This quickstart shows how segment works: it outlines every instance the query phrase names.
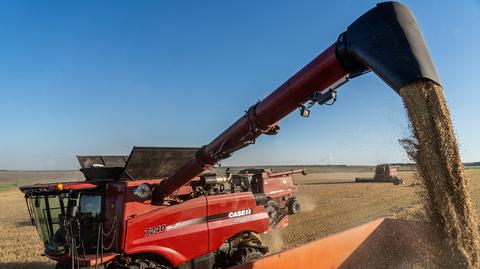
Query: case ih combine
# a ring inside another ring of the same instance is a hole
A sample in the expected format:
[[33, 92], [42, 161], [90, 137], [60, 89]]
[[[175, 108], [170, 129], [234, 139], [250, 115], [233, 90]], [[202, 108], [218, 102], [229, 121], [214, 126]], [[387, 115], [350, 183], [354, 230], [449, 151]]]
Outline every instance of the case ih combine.
[[357, 177], [355, 178], [355, 182], [359, 183], [363, 183], [384, 182], [392, 183], [395, 185], [400, 185], [404, 183], [404, 180], [400, 177], [398, 176], [398, 172], [399, 166], [395, 165], [383, 164], [379, 164], [381, 165], [377, 165], [375, 169], [375, 173], [373, 178], [361, 177]]
[[79, 182], [26, 186], [20, 188], [26, 195], [29, 211], [45, 245], [45, 255], [58, 262], [58, 268], [96, 267], [102, 268], [223, 268], [253, 260], [266, 254], [268, 250], [255, 235], [269, 231], [273, 227], [287, 225], [285, 214], [298, 212], [298, 204], [295, 200], [292, 172], [273, 174], [263, 170], [247, 170], [235, 175], [204, 173], [236, 151], [254, 143], [261, 134], [274, 135], [279, 131], [279, 121], [298, 108], [303, 116], [307, 117], [311, 106], [335, 100], [338, 88], [350, 79], [371, 71], [375, 73], [397, 92], [404, 86], [420, 79], [428, 79], [439, 84], [438, 76], [415, 20], [409, 9], [398, 3], [388, 2], [379, 4], [356, 20], [333, 44], [267, 97], [249, 108], [245, 114], [210, 143], [200, 148], [134, 148], [129, 157], [100, 156], [78, 157], [87, 181]]
[[260, 257], [268, 251], [254, 234], [267, 232], [271, 228], [288, 226], [287, 214], [297, 214], [301, 207], [295, 197], [296, 189], [293, 180], [293, 174], [305, 170], [294, 170], [274, 173], [264, 169], [247, 169], [232, 175], [228, 171], [223, 175], [207, 172], [192, 179], [156, 204], [152, 204], [152, 189], [170, 174], [196, 155], [198, 148], [155, 148], [135, 147], [129, 156], [77, 156], [86, 181], [26, 186], [20, 188], [26, 195], [30, 214], [45, 245], [45, 255], [58, 261], [58, 268], [96, 267], [163, 268], [173, 265], [183, 268], [224, 268]]

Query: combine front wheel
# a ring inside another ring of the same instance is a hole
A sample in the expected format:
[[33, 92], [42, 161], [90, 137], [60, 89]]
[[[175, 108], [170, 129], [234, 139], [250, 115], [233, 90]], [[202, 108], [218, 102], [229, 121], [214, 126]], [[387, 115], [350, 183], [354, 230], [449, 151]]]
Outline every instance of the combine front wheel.
[[171, 267], [164, 265], [162, 265], [156, 262], [150, 260], [144, 259], [137, 259], [130, 263], [129, 263], [127, 268], [130, 269], [171, 269]]
[[300, 212], [300, 207], [301, 209], [300, 203], [295, 199], [293, 199], [289, 201], [288, 206], [288, 212], [290, 215], [297, 214]]
[[260, 239], [254, 234], [250, 232], [244, 232], [240, 234], [238, 234], [229, 240], [228, 240], [222, 245], [217, 253], [216, 260], [216, 264], [215, 269], [224, 269], [260, 258], [268, 252], [268, 247], [263, 245]]
[[264, 255], [261, 251], [254, 247], [243, 247], [236, 252], [235, 263], [233, 264], [237, 265], [253, 261], [254, 260], [260, 258]]

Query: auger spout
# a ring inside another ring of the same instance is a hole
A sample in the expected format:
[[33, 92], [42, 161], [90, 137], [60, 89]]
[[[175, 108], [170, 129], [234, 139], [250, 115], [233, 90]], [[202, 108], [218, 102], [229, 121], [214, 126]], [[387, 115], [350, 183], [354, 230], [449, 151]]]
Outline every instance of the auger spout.
[[356, 73], [368, 70], [372, 71], [397, 92], [403, 87], [422, 78], [431, 80], [440, 85], [437, 72], [423, 38], [422, 34], [410, 9], [404, 5], [397, 2], [383, 2], [367, 12], [350, 25], [345, 32], [340, 35], [336, 44], [338, 58], [344, 68], [350, 73]]

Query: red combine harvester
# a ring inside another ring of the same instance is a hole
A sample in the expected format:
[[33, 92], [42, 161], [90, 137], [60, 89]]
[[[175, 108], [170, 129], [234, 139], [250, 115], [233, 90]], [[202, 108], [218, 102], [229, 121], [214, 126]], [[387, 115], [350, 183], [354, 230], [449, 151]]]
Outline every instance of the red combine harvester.
[[297, 191], [297, 187], [294, 182], [293, 177], [293, 173], [301, 173], [306, 176], [305, 169], [287, 171], [274, 173], [269, 169], [245, 169], [235, 176], [238, 180], [242, 180], [246, 182], [251, 182], [251, 189], [255, 196], [256, 195], [260, 194], [262, 200], [263, 200], [262, 204], [264, 204], [269, 215], [269, 220], [270, 226], [280, 227], [284, 227], [288, 225], [286, 215], [292, 215], [300, 212], [300, 204], [295, 196]]
[[282, 173], [272, 173], [266, 170], [250, 169], [234, 175], [205, 173], [221, 160], [229, 157], [232, 153], [253, 143], [261, 134], [274, 135], [279, 131], [279, 121], [298, 108], [302, 116], [308, 117], [311, 106], [335, 101], [338, 88], [352, 78], [373, 71], [397, 92], [404, 86], [421, 78], [440, 83], [436, 71], [415, 20], [409, 9], [399, 3], [387, 2], [379, 4], [356, 20], [334, 43], [301, 70], [263, 100], [250, 107], [245, 114], [210, 143], [200, 148], [134, 148], [128, 158], [123, 156], [83, 156], [78, 158], [87, 181], [25, 186], [20, 188], [25, 194], [32, 221], [36, 226], [45, 246], [45, 255], [58, 262], [58, 268], [92, 267], [97, 268], [223, 268], [250, 261], [267, 253], [267, 249], [255, 235], [268, 232], [272, 227], [286, 226], [286, 214], [298, 212], [299, 206], [294, 194], [296, 189], [292, 180], [293, 171]]
[[152, 188], [196, 155], [198, 148], [155, 148], [135, 147], [129, 156], [77, 156], [86, 181], [31, 185], [20, 187], [26, 195], [30, 215], [45, 245], [45, 255], [58, 261], [58, 268], [96, 267], [161, 268], [173, 265], [183, 268], [224, 268], [260, 257], [269, 251], [254, 234], [267, 232], [271, 228], [288, 226], [287, 215], [299, 213], [300, 206], [295, 196], [297, 189], [293, 180], [293, 173], [306, 173], [303, 169], [275, 173], [265, 169], [245, 169], [236, 174], [230, 174], [229, 170], [222, 176], [208, 171], [194, 178], [163, 200], [160, 205], [151, 205]]

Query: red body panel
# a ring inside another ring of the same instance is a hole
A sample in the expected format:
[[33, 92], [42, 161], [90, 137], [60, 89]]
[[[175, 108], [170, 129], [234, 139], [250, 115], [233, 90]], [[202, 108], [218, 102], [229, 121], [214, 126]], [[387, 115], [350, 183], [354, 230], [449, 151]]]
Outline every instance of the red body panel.
[[295, 188], [293, 180], [294, 179], [290, 176], [284, 176], [280, 177], [273, 177], [265, 179], [264, 180], [264, 184], [263, 191], [267, 196], [271, 197], [275, 197], [284, 196], [286, 192], [292, 192]]
[[[159, 181], [136, 181], [109, 183], [106, 188], [108, 189], [105, 204], [110, 210], [106, 210], [106, 227], [113, 222], [114, 215], [121, 216], [122, 221], [119, 225], [119, 231], [122, 236], [119, 241], [119, 247], [125, 254], [152, 253], [160, 255], [168, 260], [174, 265], [178, 265], [196, 257], [217, 249], [228, 239], [241, 232], [250, 231], [261, 233], [268, 231], [268, 216], [263, 207], [257, 205], [251, 192], [209, 196], [204, 196], [188, 200], [179, 204], [168, 206], [159, 206], [151, 205], [150, 197], [142, 200], [132, 193], [141, 184], [147, 184], [152, 187]], [[228, 213], [237, 211], [243, 209], [252, 209], [249, 215], [229, 218]], [[157, 230], [147, 236], [146, 230], [153, 228]], [[189, 190], [185, 187], [185, 192]]]
[[106, 183], [104, 182], [93, 182], [77, 181], [75, 182], [61, 182], [41, 184], [37, 184], [22, 186], [21, 189], [22, 191], [31, 190], [36, 190], [33, 192], [43, 192], [41, 193], [48, 192], [54, 192], [64, 190], [81, 190], [94, 189], [98, 187], [99, 185], [103, 185]]
[[287, 207], [286, 206], [289, 198], [292, 198], [297, 190], [297, 186], [294, 185], [293, 176], [281, 176], [279, 177], [271, 177], [263, 180], [263, 191], [267, 197], [276, 200], [281, 208]]
[[134, 191], [140, 184], [148, 184], [151, 188], [161, 180], [145, 180], [141, 181], [136, 181], [116, 182], [108, 183], [106, 186], [105, 201], [105, 218], [104, 225], [108, 230], [114, 222], [114, 218], [117, 219], [120, 237], [119, 237], [117, 249], [122, 249], [125, 244], [126, 226], [126, 220], [136, 216], [142, 215], [162, 207], [163, 206], [155, 206], [151, 205], [150, 196], [146, 199], [141, 199], [134, 195]]
[[122, 194], [123, 194], [125, 202], [124, 206], [123, 219], [127, 219], [131, 218], [135, 216], [139, 216], [152, 211], [159, 208], [162, 208], [162, 206], [152, 206], [150, 197], [146, 198], [147, 199], [142, 199], [133, 194], [137, 187], [142, 184], [148, 184], [151, 189], [159, 180], [144, 180], [142, 181], [134, 181], [118, 182], [124, 184], [124, 189]]
[[[209, 250], [212, 251], [217, 249], [228, 239], [234, 235], [246, 231], [252, 231], [256, 233], [262, 233], [269, 230], [268, 215], [265, 211], [263, 206], [257, 206], [254, 198], [252, 192], [247, 192], [241, 193], [210, 196], [207, 197], [208, 205], [208, 214], [210, 218], [208, 222], [209, 230], [209, 241], [210, 245]], [[252, 211], [247, 215], [234, 217], [226, 215], [225, 217], [221, 215], [225, 213], [239, 211], [249, 209]]]
[[[198, 197], [179, 204], [159, 209], [127, 220], [124, 251], [127, 254], [134, 254], [144, 252], [155, 253], [164, 257], [169, 260], [172, 264], [177, 265], [208, 252], [208, 229], [206, 220], [207, 214], [206, 197]], [[146, 231], [153, 228], [157, 230], [147, 234]]]

